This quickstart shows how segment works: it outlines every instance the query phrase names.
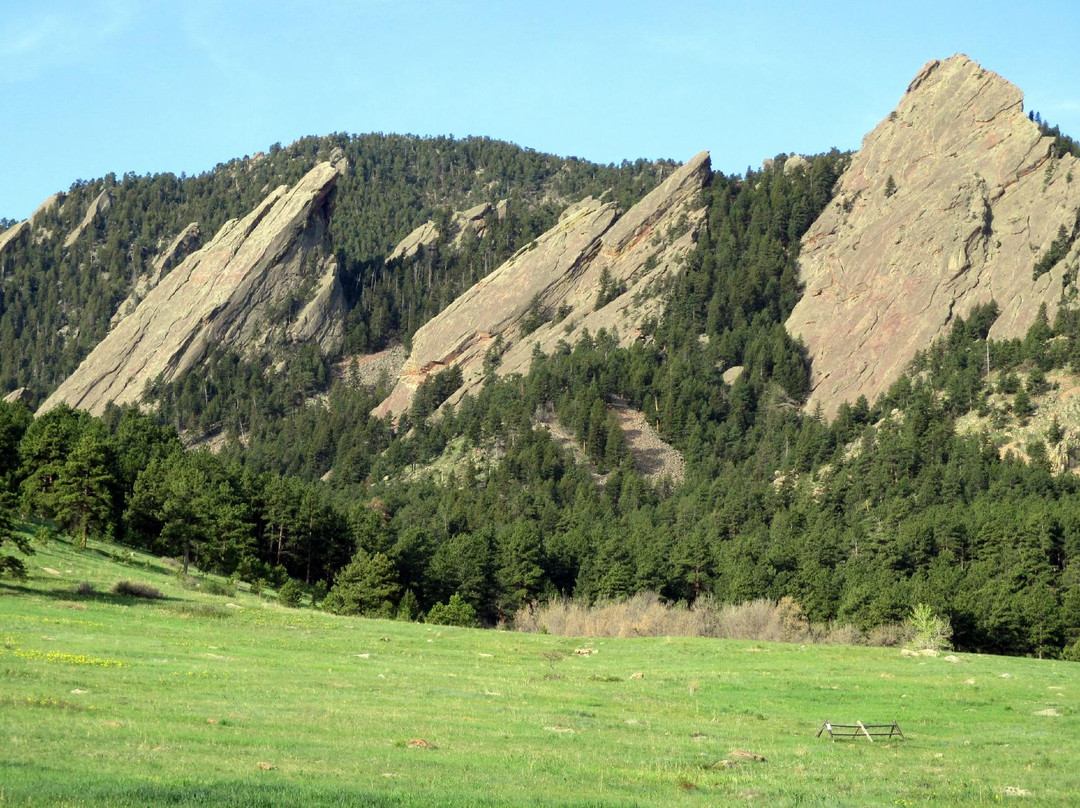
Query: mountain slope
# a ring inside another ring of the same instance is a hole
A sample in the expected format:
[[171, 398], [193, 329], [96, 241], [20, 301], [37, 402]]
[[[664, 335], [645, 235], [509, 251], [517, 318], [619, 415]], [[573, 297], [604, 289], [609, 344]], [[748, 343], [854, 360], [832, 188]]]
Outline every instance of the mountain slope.
[[[820, 402], [826, 415], [833, 415], [840, 403], [864, 395], [872, 401], [897, 379], [917, 352], [945, 331], [952, 317], [996, 298], [1002, 312], [991, 333], [992, 338], [1022, 337], [1045, 302], [1052, 317], [1063, 290], [1073, 293], [1080, 245], [1075, 244], [1080, 210], [1080, 163], [1070, 155], [1056, 156], [1052, 143], [1024, 113], [1022, 92], [1013, 85], [960, 54], [944, 61], [930, 61], [916, 76], [894, 112], [868, 134], [838, 184], [836, 198], [803, 237], [800, 265], [806, 292], [786, 323], [790, 332], [807, 343], [813, 362], [811, 409]], [[1063, 231], [1070, 248], [1035, 278], [1033, 269]]]

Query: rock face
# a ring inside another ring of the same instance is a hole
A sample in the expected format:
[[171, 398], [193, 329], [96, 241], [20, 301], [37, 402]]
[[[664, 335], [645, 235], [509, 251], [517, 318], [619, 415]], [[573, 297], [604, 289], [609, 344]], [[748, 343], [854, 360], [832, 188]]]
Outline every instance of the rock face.
[[113, 328], [125, 317], [134, 311], [138, 304], [159, 283], [163, 273], [167, 273], [181, 261], [197, 249], [200, 236], [200, 228], [196, 221], [184, 228], [154, 260], [152, 271], [143, 276], [138, 277], [132, 290], [128, 296], [117, 309], [110, 322], [110, 328]]
[[12, 226], [0, 234], [0, 259], [2, 259], [9, 245], [15, 246], [26, 237], [30, 230], [30, 224], [27, 219]]
[[[462, 368], [464, 384], [450, 402], [482, 383], [485, 354], [495, 346], [502, 356], [496, 370], [500, 375], [527, 371], [535, 344], [549, 353], [561, 339], [573, 344], [588, 330], [594, 334], [600, 329], [618, 330], [623, 345], [635, 340], [640, 323], [660, 313], [660, 301], [650, 288], [669, 274], [677, 271], [682, 258], [692, 249], [705, 215], [698, 198], [711, 170], [707, 151], [694, 157], [620, 218], [614, 203], [588, 198], [566, 209], [557, 225], [471, 288], [414, 334], [412, 351], [390, 396], [376, 410], [376, 415], [399, 414], [409, 408], [415, 390], [426, 378], [452, 365]], [[598, 295], [606, 280], [607, 302], [597, 309]]]
[[[429, 247], [437, 241], [441, 234], [436, 223], [430, 220], [416, 228], [409, 234], [394, 248], [386, 259], [388, 263], [397, 260], [413, 257], [420, 249]], [[485, 227], [485, 217], [493, 210], [489, 203], [482, 203], [465, 211], [454, 212], [450, 221], [450, 226], [454, 236], [454, 245], [458, 246], [466, 232], [471, 231], [482, 237]]]
[[90, 228], [99, 216], [104, 216], [112, 207], [112, 198], [107, 187], [90, 203], [82, 221], [66, 238], [63, 245], [65, 249], [70, 248], [86, 230]]
[[10, 404], [27, 403], [31, 401], [33, 396], [30, 390], [25, 387], [19, 387], [3, 397], [3, 402]]
[[110, 400], [120, 404], [138, 401], [147, 382], [160, 375], [168, 382], [195, 368], [212, 348], [219, 345], [250, 354], [288, 341], [315, 340], [325, 351], [336, 351], [343, 339], [345, 307], [335, 259], [329, 249], [327, 227], [333, 189], [339, 173], [329, 162], [316, 166], [292, 189], [281, 185], [244, 219], [228, 221], [207, 246], [189, 256], [152, 289], [129, 316], [125, 317], [42, 405], [41, 413], [63, 402], [99, 415]]
[[[1080, 166], [1075, 158], [1053, 154], [1053, 145], [1025, 115], [1021, 91], [963, 55], [925, 64], [894, 111], [869, 134], [838, 183], [838, 195], [803, 238], [800, 266], [806, 291], [787, 322], [788, 331], [806, 342], [813, 361], [810, 409], [820, 404], [828, 417], [843, 403], [864, 394], [871, 402], [900, 376], [916, 353], [945, 331], [955, 315], [966, 316], [973, 307], [995, 299], [1002, 313], [991, 332], [993, 339], [1024, 335], [1044, 302], [1052, 319], [1063, 290], [1080, 260], [1080, 244], [1076, 243], [1080, 197]], [[1067, 256], [1035, 280], [1033, 267], [1064, 226], [1071, 243]]]

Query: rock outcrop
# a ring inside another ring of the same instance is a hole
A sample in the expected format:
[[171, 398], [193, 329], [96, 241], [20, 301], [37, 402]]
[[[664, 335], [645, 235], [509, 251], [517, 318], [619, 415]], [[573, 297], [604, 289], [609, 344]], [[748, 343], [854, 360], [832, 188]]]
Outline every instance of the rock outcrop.
[[292, 340], [316, 340], [325, 351], [335, 351], [343, 340], [345, 308], [336, 262], [329, 249], [327, 228], [333, 190], [339, 173], [330, 163], [321, 163], [291, 188], [280, 186], [244, 219], [228, 221], [208, 245], [187, 257], [152, 289], [129, 316], [125, 317], [41, 406], [43, 412], [63, 402], [99, 415], [110, 401], [122, 404], [139, 400], [147, 383], [160, 376], [168, 382], [197, 367], [211, 349], [219, 345], [250, 355]]
[[[391, 394], [376, 410], [377, 415], [399, 414], [409, 407], [416, 388], [427, 378], [453, 365], [462, 368], [464, 383], [451, 402], [483, 382], [485, 357], [492, 348], [500, 352], [496, 371], [499, 375], [527, 371], [535, 344], [550, 353], [561, 339], [573, 344], [587, 331], [618, 331], [623, 345], [635, 340], [642, 322], [660, 313], [661, 302], [652, 287], [669, 274], [677, 271], [682, 260], [692, 248], [705, 215], [699, 198], [710, 171], [709, 154], [702, 151], [621, 217], [614, 203], [588, 198], [566, 209], [558, 224], [467, 291], [414, 334], [412, 351]], [[607, 294], [597, 307], [602, 286]]]
[[[413, 257], [420, 249], [429, 247], [435, 243], [442, 235], [435, 221], [429, 220], [416, 228], [400, 241], [387, 257], [387, 262]], [[482, 203], [466, 210], [454, 212], [450, 219], [449, 226], [452, 232], [455, 246], [459, 246], [466, 232], [472, 232], [481, 237], [485, 229], [485, 218], [492, 210], [490, 203]]]
[[30, 231], [30, 223], [27, 219], [14, 225], [0, 233], [0, 259], [2, 259], [9, 247], [13, 248], [23, 241]]
[[93, 225], [98, 217], [103, 216], [111, 209], [113, 199], [107, 188], [100, 192], [90, 204], [79, 225], [69, 233], [63, 244], [64, 249], [70, 248], [78, 239], [84, 233]]
[[32, 392], [27, 387], [20, 387], [3, 396], [3, 401], [9, 404], [28, 403], [32, 400], [33, 396]]
[[[1044, 302], [1051, 317], [1080, 260], [1080, 244], [1075, 243], [1080, 207], [1080, 164], [1072, 157], [1053, 154], [1053, 144], [1024, 113], [1022, 93], [1014, 86], [962, 55], [925, 64], [894, 111], [869, 134], [839, 181], [837, 196], [803, 238], [800, 265], [806, 292], [786, 323], [790, 333], [803, 339], [813, 359], [810, 409], [820, 404], [828, 417], [843, 403], [864, 394], [871, 402], [900, 376], [916, 353], [944, 332], [955, 315], [966, 316], [974, 306], [995, 300], [1002, 312], [990, 335], [1001, 339], [1025, 334]], [[1032, 271], [1063, 226], [1072, 242], [1065, 258], [1035, 279]]]
[[133, 287], [127, 298], [120, 304], [110, 321], [110, 329], [115, 327], [125, 317], [132, 313], [143, 298], [158, 285], [163, 274], [167, 274], [175, 266], [199, 247], [200, 229], [197, 222], [192, 222], [180, 232], [154, 260], [150, 272], [137, 278]]

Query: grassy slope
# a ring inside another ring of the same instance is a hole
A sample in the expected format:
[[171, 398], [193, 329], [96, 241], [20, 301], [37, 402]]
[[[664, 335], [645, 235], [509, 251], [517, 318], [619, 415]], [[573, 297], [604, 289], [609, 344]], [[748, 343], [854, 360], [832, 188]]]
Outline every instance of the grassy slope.
[[[469, 805], [538, 804], [613, 805], [820, 804], [995, 804], [1015, 788], [1030, 792], [1026, 804], [1068, 804], [1080, 790], [1080, 666], [1062, 662], [964, 655], [958, 664], [939, 658], [904, 659], [896, 650], [783, 645], [692, 639], [582, 640], [333, 617], [309, 610], [287, 610], [246, 593], [220, 598], [184, 589], [160, 562], [140, 556], [121, 566], [106, 545], [81, 553], [59, 541], [28, 558], [29, 581], [0, 588], [0, 804]], [[813, 736], [825, 717], [838, 722], [899, 720], [907, 741], [830, 743]], [[109, 595], [74, 596], [70, 585], [88, 579], [103, 593], [121, 577], [153, 583], [168, 599], [136, 602]], [[736, 748], [759, 753], [768, 760], [715, 768]], [[410, 748], [413, 738], [424, 738], [436, 748]], [[1050, 707], [1061, 716], [1036, 715]]]

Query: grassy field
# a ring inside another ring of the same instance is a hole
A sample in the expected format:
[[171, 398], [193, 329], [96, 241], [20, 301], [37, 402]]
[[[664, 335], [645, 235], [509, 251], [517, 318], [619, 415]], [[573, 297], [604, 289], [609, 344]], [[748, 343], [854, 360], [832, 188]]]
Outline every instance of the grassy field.
[[[186, 588], [163, 562], [100, 544], [82, 552], [56, 540], [27, 559], [29, 581], [0, 584], [0, 805], [665, 805], [888, 805], [1077, 804], [1080, 783], [1080, 664], [959, 654], [959, 659], [904, 657], [895, 649], [806, 646], [696, 639], [584, 640], [335, 617], [307, 609], [290, 610], [246, 592], [220, 597]], [[825, 718], [842, 723], [899, 721], [907, 740], [831, 742], [814, 736]], [[153, 584], [166, 596], [158, 601], [127, 598], [108, 593], [120, 578]], [[94, 594], [74, 594], [79, 582], [95, 584]], [[761, 755], [764, 761], [738, 757], [737, 750]]]

